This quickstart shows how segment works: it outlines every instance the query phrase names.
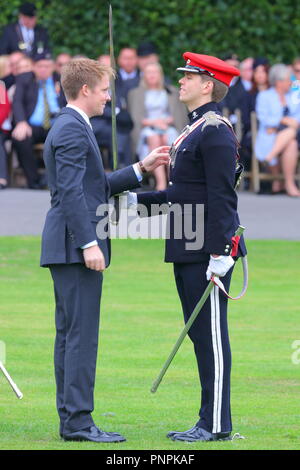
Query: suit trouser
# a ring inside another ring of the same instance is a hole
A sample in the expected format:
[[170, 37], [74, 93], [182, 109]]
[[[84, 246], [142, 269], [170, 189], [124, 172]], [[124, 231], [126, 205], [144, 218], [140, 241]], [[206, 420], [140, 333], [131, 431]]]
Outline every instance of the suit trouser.
[[[227, 299], [221, 291], [215, 286], [192, 326], [189, 332], [190, 339], [192, 340], [197, 361], [201, 388], [201, 404], [198, 425], [212, 433], [227, 432], [232, 430], [230, 403], [230, 384], [231, 356], [227, 320]], [[188, 320], [195, 306], [201, 297], [208, 284], [206, 278], [207, 262], [199, 263], [174, 263], [174, 273], [178, 292], [182, 305], [185, 323]], [[231, 269], [222, 280], [227, 291], [229, 288], [232, 271]]]
[[38, 166], [37, 159], [34, 153], [34, 145], [38, 143], [44, 143], [49, 132], [42, 127], [38, 126], [31, 126], [32, 130], [32, 136], [21, 141], [13, 139], [13, 144], [17, 152], [18, 159], [26, 177], [29, 188], [38, 183], [39, 178], [38, 171]]
[[56, 384], [56, 396], [57, 408], [60, 419], [60, 432], [64, 434], [86, 428], [94, 424], [91, 415], [94, 408], [94, 388], [98, 342], [100, 311], [100, 303], [103, 277], [102, 273], [87, 268], [82, 264], [75, 264], [65, 265], [50, 265], [50, 269], [54, 284], [56, 307], [55, 319], [56, 325], [56, 335], [54, 351], [54, 360]]

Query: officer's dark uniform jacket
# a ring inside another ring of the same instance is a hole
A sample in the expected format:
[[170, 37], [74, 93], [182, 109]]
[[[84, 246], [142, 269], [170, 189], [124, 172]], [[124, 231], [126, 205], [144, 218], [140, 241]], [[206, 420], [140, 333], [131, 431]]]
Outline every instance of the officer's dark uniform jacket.
[[[217, 125], [209, 122], [200, 125], [186, 137], [178, 148], [174, 167], [170, 166], [170, 180], [167, 189], [163, 191], [138, 194], [138, 203], [147, 206], [149, 216], [152, 204], [169, 204], [169, 213], [170, 235], [166, 240], [165, 261], [177, 263], [195, 263], [209, 260], [209, 254], [229, 255], [232, 247], [232, 238], [239, 224], [239, 219], [237, 211], [237, 196], [234, 188], [237, 153], [237, 145], [235, 137], [229, 126], [222, 122]], [[174, 239], [174, 218], [172, 207], [176, 202], [183, 207], [183, 217], [191, 216], [193, 223], [193, 231], [195, 230], [196, 216], [196, 204], [204, 204], [204, 243], [201, 249], [195, 250], [186, 250], [186, 244], [192, 241], [185, 238], [184, 231], [181, 239]], [[189, 113], [190, 126], [208, 112], [214, 112], [220, 115], [216, 102], [210, 102]], [[239, 246], [238, 257], [247, 254], [243, 238], [241, 238]], [[192, 211], [192, 217], [188, 212]]]

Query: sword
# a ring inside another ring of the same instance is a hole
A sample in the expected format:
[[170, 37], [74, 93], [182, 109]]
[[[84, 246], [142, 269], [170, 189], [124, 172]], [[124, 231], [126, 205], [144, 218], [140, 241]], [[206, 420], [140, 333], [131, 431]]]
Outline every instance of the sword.
[[[151, 392], [155, 393], [166, 372], [184, 339], [191, 327], [202, 308], [204, 304], [209, 296], [215, 284], [213, 279], [211, 279], [202, 296], [196, 305], [190, 317], [182, 331], [168, 358], [162, 368], [157, 378], [152, 385]], [[245, 228], [239, 225], [235, 233], [235, 236], [241, 236]]]
[[[112, 76], [110, 81], [111, 97], [111, 107], [112, 115], [111, 119], [112, 125], [112, 143], [113, 165], [113, 170], [117, 170], [118, 160], [117, 135], [116, 118], [116, 101], [115, 80]], [[116, 67], [114, 53], [113, 30], [112, 7], [110, 3], [109, 8], [109, 42], [110, 58], [111, 66], [115, 71]]]
[[12, 379], [8, 373], [2, 362], [0, 360], [0, 369], [3, 373], [5, 377], [9, 383], [12, 389], [15, 393], [18, 398], [21, 399], [23, 398], [23, 394], [22, 393]]
[[[112, 76], [110, 81], [111, 99], [111, 109], [112, 139], [112, 144], [113, 166], [113, 170], [116, 170], [118, 165], [118, 152], [117, 137], [116, 114], [116, 101], [115, 80]], [[109, 8], [109, 47], [111, 67], [115, 70], [116, 66], [114, 53], [113, 30], [113, 24], [112, 7], [110, 3]], [[120, 212], [119, 195], [114, 195], [114, 208], [111, 214], [111, 224], [117, 225], [119, 221], [120, 216]]]

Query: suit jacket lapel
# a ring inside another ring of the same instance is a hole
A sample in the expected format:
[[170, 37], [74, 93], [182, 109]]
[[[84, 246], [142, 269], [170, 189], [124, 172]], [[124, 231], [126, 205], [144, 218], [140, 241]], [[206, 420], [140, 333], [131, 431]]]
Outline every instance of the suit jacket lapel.
[[97, 141], [96, 140], [95, 135], [93, 131], [89, 125], [85, 122], [86, 127], [88, 132], [89, 137], [94, 147], [97, 154], [101, 160], [102, 161], [101, 155], [100, 152]]
[[67, 107], [66, 107], [61, 110], [61, 113], [65, 113], [73, 115], [74, 117], [84, 124], [88, 134], [90, 140], [99, 159], [101, 163], [101, 166], [103, 166], [101, 154], [98, 145], [93, 131], [91, 128], [81, 115], [75, 110], [71, 108]]

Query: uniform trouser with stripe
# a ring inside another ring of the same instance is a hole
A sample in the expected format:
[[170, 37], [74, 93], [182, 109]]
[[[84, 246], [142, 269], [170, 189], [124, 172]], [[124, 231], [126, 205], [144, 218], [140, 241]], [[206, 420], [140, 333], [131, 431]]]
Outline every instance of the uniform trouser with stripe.
[[[227, 299], [221, 291], [215, 286], [190, 330], [189, 335], [193, 343], [198, 366], [201, 388], [201, 404], [198, 425], [212, 433], [227, 432], [232, 430], [230, 406], [230, 382], [231, 356], [227, 320]], [[201, 297], [208, 284], [206, 278], [207, 262], [201, 263], [174, 263], [174, 272], [178, 293], [181, 301], [185, 322], [188, 320], [195, 306]], [[221, 279], [227, 291], [229, 290], [232, 269]]]
[[54, 358], [56, 385], [56, 396], [57, 408], [60, 419], [60, 432], [65, 434], [89, 427], [94, 424], [91, 414], [94, 407], [94, 389], [99, 329], [100, 304], [103, 274], [87, 268], [82, 264], [75, 264], [65, 265], [50, 265], [50, 269], [54, 284], [56, 307], [55, 319], [56, 327], [56, 333], [54, 353]]

